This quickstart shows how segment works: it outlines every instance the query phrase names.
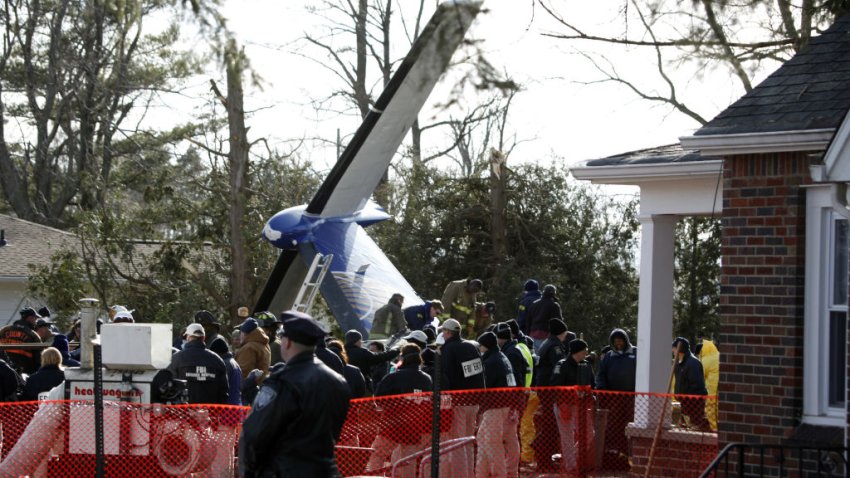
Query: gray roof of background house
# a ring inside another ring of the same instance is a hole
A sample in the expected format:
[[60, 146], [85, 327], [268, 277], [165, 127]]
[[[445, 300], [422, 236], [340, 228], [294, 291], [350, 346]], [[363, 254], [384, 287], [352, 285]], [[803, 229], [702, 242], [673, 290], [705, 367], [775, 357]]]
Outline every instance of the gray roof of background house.
[[589, 160], [582, 164], [583, 167], [657, 164], [665, 163], [669, 164], [674, 163], [682, 163], [700, 161], [708, 161], [720, 159], [715, 157], [707, 156], [700, 156], [699, 152], [694, 150], [684, 150], [679, 143], [661, 146], [623, 153], [603, 158]]
[[49, 263], [52, 255], [65, 246], [79, 247], [79, 240], [74, 234], [2, 214], [0, 214], [0, 230], [4, 230], [5, 246], [0, 247], [0, 277], [14, 277], [25, 278], [32, 275], [28, 265], [44, 265]]
[[[0, 213], [0, 230], [4, 231], [6, 245], [0, 248], [0, 278], [25, 279], [31, 277], [30, 265], [39, 266], [49, 265], [53, 255], [61, 249], [71, 249], [82, 255], [80, 238], [75, 234], [13, 217]], [[117, 266], [128, 269], [145, 266], [143, 260], [162, 248], [163, 241], [133, 241], [134, 255], [131, 263], [125, 257], [113, 258], [118, 261]], [[216, 253], [206, 243], [202, 255]]]
[[786, 131], [837, 128], [850, 108], [850, 15], [844, 15], [821, 35], [812, 39], [808, 45], [747, 94], [727, 108], [708, 123], [694, 133], [695, 136], [706, 135], [777, 132]]

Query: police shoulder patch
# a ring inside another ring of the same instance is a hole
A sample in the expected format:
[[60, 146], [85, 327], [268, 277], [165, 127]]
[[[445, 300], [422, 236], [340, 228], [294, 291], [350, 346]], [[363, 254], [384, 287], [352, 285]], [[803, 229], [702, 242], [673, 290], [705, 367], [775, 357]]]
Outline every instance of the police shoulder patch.
[[278, 392], [273, 387], [267, 386], [263, 386], [259, 391], [252, 405], [254, 409], [260, 409], [273, 402]]

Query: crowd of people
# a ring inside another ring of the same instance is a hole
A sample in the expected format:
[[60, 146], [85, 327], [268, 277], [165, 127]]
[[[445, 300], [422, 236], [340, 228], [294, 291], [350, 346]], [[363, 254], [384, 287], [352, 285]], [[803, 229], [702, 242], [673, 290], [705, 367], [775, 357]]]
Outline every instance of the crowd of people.
[[[402, 294], [394, 294], [376, 313], [368, 341], [364, 341], [364, 331], [347, 330], [340, 341], [312, 318], [300, 313], [239, 310], [239, 324], [225, 337], [220, 321], [210, 312], [202, 309], [174, 341], [172, 359], [167, 371], [174, 379], [185, 381], [187, 403], [253, 405], [240, 442], [240, 461], [244, 470], [287, 467], [313, 473], [334, 466], [332, 446], [338, 438], [350, 398], [377, 397], [432, 391], [436, 383], [444, 391], [496, 388], [583, 386], [598, 390], [634, 392], [637, 351], [625, 329], [611, 330], [609, 343], [597, 353], [564, 322], [556, 287], [528, 279], [514, 316], [504, 321], [495, 320], [495, 304], [478, 302], [484, 283], [477, 278], [449, 282], [441, 299], [405, 308]], [[576, 469], [575, 457], [554, 439], [576, 424], [553, 419], [559, 412], [556, 394], [540, 392], [522, 395], [525, 399], [488, 406], [458, 401], [452, 405], [451, 436], [477, 436], [479, 454], [456, 458], [456, 465], [484, 478], [505, 471], [512, 477], [523, 463], [541, 472]], [[50, 311], [24, 308], [18, 321], [0, 330], [0, 344], [49, 343], [40, 353], [35, 349], [8, 349], [0, 354], [0, 400], [36, 400], [64, 380], [63, 366], [78, 366], [79, 350], [69, 350], [69, 343], [80, 341], [80, 320], [63, 335], [49, 319]], [[597, 407], [620, 411], [609, 416], [605, 433], [605, 454], [615, 466], [627, 453], [624, 429], [633, 418], [634, 394], [601, 394]], [[691, 351], [689, 341], [679, 336], [672, 345], [676, 360], [676, 394], [707, 395], [701, 364]], [[425, 431], [403, 444], [386, 432], [378, 434], [367, 470], [385, 468], [397, 455], [427, 444]], [[682, 411], [696, 428], [707, 429], [703, 400], [682, 399]], [[134, 323], [133, 311], [122, 305], [109, 307], [107, 323]], [[272, 463], [263, 461], [271, 445], [279, 448]], [[440, 356], [440, 376], [435, 376], [435, 362]], [[314, 422], [303, 421], [306, 412]], [[561, 453], [563, 462], [552, 461]]]

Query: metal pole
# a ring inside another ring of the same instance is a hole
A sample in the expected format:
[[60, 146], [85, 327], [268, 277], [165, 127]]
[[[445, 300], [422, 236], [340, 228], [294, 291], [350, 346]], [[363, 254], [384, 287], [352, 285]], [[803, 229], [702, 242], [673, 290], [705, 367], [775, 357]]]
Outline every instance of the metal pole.
[[101, 347], [99, 343], [95, 342], [93, 347], [94, 375], [94, 395], [95, 417], [95, 433], [96, 455], [96, 478], [103, 478], [104, 474], [104, 444], [103, 421], [103, 392], [102, 361]]
[[431, 478], [439, 478], [440, 442], [440, 417], [441, 395], [440, 389], [441, 375], [441, 354], [438, 348], [435, 355], [434, 374], [432, 400], [432, 436], [431, 459]]
[[81, 329], [80, 346], [81, 350], [80, 365], [83, 369], [93, 369], [93, 342], [97, 336], [97, 308], [99, 301], [93, 298], [84, 298], [79, 300], [81, 312]]

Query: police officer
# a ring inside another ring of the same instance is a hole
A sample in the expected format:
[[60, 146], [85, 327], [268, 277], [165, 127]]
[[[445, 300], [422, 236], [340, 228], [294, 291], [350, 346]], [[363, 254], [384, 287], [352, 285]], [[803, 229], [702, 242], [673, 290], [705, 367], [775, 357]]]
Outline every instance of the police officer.
[[315, 347], [327, 333], [326, 329], [308, 315], [299, 313], [296, 317], [291, 316], [285, 320], [279, 332], [281, 354], [286, 365], [277, 369], [264, 383], [253, 404], [251, 413], [244, 422], [239, 445], [240, 470], [245, 476], [264, 477], [324, 477], [339, 476], [334, 450], [347, 414], [349, 403], [349, 389], [343, 377], [334, 372], [315, 357]]
[[549, 319], [549, 337], [539, 349], [539, 361], [535, 371], [535, 386], [549, 386], [552, 378], [552, 374], [557, 363], [566, 356], [568, 343], [575, 338], [575, 334], [569, 332], [567, 327], [563, 320], [555, 318]]
[[[5, 344], [41, 343], [41, 338], [35, 333], [34, 329], [36, 322], [42, 317], [32, 308], [28, 307], [20, 310], [20, 319], [9, 325], [0, 329], [0, 343]], [[40, 367], [40, 351], [31, 349], [11, 349], [6, 351], [10, 360], [10, 364], [21, 373], [26, 374], [32, 374]]]
[[208, 351], [204, 343], [205, 333], [201, 324], [193, 323], [188, 326], [185, 333], [187, 341], [183, 349], [172, 356], [172, 361], [168, 368], [176, 379], [186, 380], [188, 393], [188, 403], [211, 403], [224, 404], [228, 403], [229, 390], [226, 365], [216, 353]]

